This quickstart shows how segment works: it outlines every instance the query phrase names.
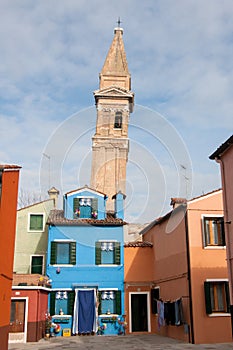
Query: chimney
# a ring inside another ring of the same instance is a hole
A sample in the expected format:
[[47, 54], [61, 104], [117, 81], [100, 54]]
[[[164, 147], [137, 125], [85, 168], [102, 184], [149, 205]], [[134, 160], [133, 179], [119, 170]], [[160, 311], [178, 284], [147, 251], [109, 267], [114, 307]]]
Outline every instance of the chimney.
[[126, 197], [121, 191], [120, 191], [111, 198], [114, 200], [115, 200], [115, 217], [123, 220], [124, 218], [124, 201]]
[[58, 200], [59, 190], [58, 190], [54, 187], [52, 187], [48, 192], [49, 198], [54, 200], [54, 206], [55, 210], [57, 208], [57, 204]]

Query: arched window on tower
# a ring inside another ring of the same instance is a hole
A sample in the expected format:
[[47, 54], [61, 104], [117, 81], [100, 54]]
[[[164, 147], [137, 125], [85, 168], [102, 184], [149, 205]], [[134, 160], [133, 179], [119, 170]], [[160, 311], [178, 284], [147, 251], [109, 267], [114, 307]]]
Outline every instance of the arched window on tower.
[[117, 112], [116, 111], [115, 116], [114, 128], [118, 128], [121, 129], [122, 127], [122, 114], [121, 112]]

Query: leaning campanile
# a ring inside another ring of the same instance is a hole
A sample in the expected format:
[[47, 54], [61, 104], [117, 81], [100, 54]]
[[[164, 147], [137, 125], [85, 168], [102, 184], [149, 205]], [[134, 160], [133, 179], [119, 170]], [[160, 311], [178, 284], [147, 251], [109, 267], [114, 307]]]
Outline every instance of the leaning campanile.
[[129, 72], [123, 40], [123, 29], [118, 26], [114, 31], [114, 37], [101, 72], [99, 76], [99, 90], [95, 91], [94, 94], [97, 112], [96, 131], [92, 139], [92, 162], [91, 185], [92, 188], [104, 193], [108, 195], [107, 208], [108, 211], [114, 211], [112, 196], [119, 192], [126, 193], [126, 169], [129, 149], [128, 128], [129, 118], [130, 114], [133, 110], [134, 100], [134, 94], [131, 90], [131, 77]]

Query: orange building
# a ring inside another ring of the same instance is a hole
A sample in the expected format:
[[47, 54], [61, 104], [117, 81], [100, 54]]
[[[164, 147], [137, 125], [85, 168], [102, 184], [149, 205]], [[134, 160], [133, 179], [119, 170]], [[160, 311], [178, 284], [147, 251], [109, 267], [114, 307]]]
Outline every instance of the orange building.
[[8, 335], [10, 316], [11, 296], [11, 292], [13, 269], [13, 262], [15, 238], [16, 216], [17, 205], [18, 183], [19, 173], [20, 167], [13, 165], [0, 165], [0, 238], [0, 287], [0, 329], [1, 349], [4, 350], [8, 349]]
[[155, 332], [155, 329], [150, 305], [151, 301], [151, 290], [153, 287], [153, 265], [154, 267], [153, 258], [153, 244], [145, 242], [133, 242], [124, 244], [124, 263], [125, 261], [124, 270], [125, 294], [125, 320], [127, 323], [126, 333], [139, 332]]
[[[132, 252], [132, 248], [125, 247], [125, 290], [127, 317], [129, 323], [128, 332], [138, 331], [133, 326], [134, 320], [132, 315], [136, 310], [129, 293], [146, 293], [147, 297], [148, 326], [138, 330], [156, 333], [192, 343], [214, 343], [231, 341], [231, 328], [229, 294], [227, 271], [225, 238], [222, 197], [222, 191], [218, 190], [188, 201], [181, 199], [172, 199], [173, 210], [161, 218], [157, 219], [141, 231], [143, 242], [137, 247], [138, 251]], [[152, 243], [152, 247], [142, 248], [148, 242]], [[140, 306], [140, 297], [134, 302]], [[134, 316], [142, 320], [142, 315]]]

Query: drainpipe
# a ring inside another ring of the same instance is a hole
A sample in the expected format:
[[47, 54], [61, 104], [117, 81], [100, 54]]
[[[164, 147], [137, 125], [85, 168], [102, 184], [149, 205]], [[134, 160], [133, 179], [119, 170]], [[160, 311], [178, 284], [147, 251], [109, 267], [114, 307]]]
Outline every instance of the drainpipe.
[[[232, 267], [232, 259], [230, 239], [229, 224], [231, 224], [231, 220], [228, 216], [227, 203], [226, 199], [225, 190], [224, 189], [223, 194], [224, 214], [224, 224], [226, 240], [226, 247], [227, 263], [229, 280], [230, 294], [230, 305], [231, 321], [232, 337], [233, 335], [233, 283], [232, 278], [233, 274]], [[225, 169], [224, 164], [221, 158], [216, 156], [215, 161], [220, 164], [222, 174], [221, 179], [222, 177], [222, 187], [226, 190], [225, 181]]]
[[191, 272], [190, 255], [189, 236], [188, 223], [187, 212], [188, 214], [187, 206], [187, 205], [183, 207], [185, 211], [184, 213], [185, 223], [186, 243], [187, 264], [188, 274], [188, 280], [189, 298], [189, 302], [190, 322], [190, 326], [189, 339], [190, 343], [195, 344], [194, 331], [193, 311], [192, 295], [191, 280]]
[[40, 340], [38, 338], [38, 334], [39, 320], [39, 289], [37, 289], [37, 312], [36, 327], [36, 341]]

